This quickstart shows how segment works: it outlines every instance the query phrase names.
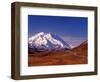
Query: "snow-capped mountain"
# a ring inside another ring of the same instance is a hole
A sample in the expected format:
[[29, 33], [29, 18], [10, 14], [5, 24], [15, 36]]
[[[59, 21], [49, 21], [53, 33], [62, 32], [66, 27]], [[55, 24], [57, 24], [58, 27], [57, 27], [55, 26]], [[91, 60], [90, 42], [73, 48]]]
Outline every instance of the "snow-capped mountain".
[[44, 50], [53, 50], [66, 49], [70, 49], [69, 43], [68, 45], [61, 37], [60, 37], [55, 34], [49, 33], [39, 32], [41, 33], [38, 33], [31, 37], [29, 37], [28, 42], [29, 48], [33, 49]]

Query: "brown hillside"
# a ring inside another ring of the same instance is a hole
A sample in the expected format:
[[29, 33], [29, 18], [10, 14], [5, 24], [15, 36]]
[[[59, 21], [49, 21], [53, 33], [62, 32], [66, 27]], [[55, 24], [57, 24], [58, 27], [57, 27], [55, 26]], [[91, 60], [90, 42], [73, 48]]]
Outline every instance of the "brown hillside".
[[28, 65], [31, 66], [37, 66], [52, 65], [67, 65], [82, 64], [87, 64], [87, 42], [85, 42], [83, 43], [77, 47], [71, 50], [66, 50], [52, 51], [38, 52], [34, 52], [33, 54], [31, 50], [31, 53], [29, 53], [28, 60]]

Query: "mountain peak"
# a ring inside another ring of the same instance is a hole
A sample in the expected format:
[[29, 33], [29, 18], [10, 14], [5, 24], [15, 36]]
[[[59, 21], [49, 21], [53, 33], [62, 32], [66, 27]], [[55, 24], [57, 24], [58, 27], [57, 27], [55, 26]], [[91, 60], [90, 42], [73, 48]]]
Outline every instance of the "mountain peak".
[[37, 33], [37, 35], [43, 35], [47, 33], [44, 32], [41, 32]]
[[49, 33], [41, 32], [34, 35], [35, 36], [30, 37], [28, 43], [29, 41], [29, 47], [33, 48], [34, 49], [35, 48], [41, 50], [39, 49], [46, 50], [50, 50], [54, 49], [52, 50], [56, 49], [54, 50], [63, 49], [70, 49], [69, 43], [68, 45], [61, 37], [60, 37], [55, 34]]

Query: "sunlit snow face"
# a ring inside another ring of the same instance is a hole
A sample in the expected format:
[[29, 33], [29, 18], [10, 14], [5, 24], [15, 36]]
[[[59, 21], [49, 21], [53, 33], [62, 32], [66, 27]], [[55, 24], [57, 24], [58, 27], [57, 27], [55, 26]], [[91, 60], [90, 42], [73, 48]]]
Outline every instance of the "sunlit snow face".
[[37, 48], [41, 48], [52, 49], [62, 49], [66, 48], [69, 49], [70, 48], [69, 44], [68, 44], [64, 41], [63, 40], [63, 39], [55, 34], [47, 33], [42, 32], [38, 33], [33, 36], [29, 38], [29, 45], [34, 46]]

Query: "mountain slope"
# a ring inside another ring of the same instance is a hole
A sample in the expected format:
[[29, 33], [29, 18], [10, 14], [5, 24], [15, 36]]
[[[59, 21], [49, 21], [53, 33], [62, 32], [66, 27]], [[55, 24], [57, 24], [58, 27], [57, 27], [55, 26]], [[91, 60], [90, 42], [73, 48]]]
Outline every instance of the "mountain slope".
[[29, 48], [33, 49], [37, 50], [35, 49], [40, 50], [44, 50], [42, 51], [47, 50], [53, 50], [66, 49], [70, 49], [69, 43], [68, 45], [61, 37], [60, 37], [55, 34], [47, 33], [42, 32], [38, 33], [35, 35], [31, 37], [30, 36], [28, 43], [29, 41], [28, 45], [29, 43]]
[[87, 53], [88, 45], [86, 40], [85, 42], [84, 42], [77, 47], [76, 47], [71, 50], [77, 54], [78, 55], [82, 55], [80, 56], [84, 55], [83, 56], [86, 55], [87, 55], [88, 51]]

